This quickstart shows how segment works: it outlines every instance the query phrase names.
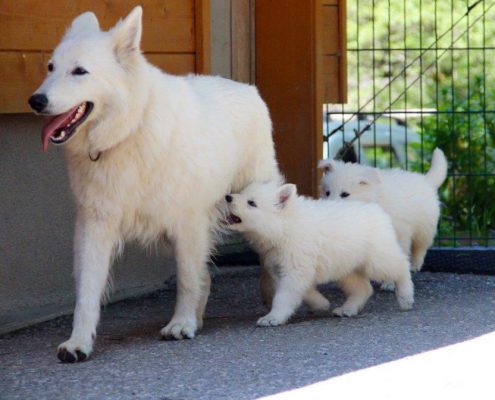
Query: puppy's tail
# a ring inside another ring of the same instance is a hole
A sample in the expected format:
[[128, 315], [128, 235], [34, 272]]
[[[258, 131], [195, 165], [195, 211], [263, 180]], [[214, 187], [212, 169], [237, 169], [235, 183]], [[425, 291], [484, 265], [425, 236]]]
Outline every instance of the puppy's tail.
[[447, 160], [442, 150], [438, 148], [436, 148], [433, 153], [432, 159], [431, 166], [429, 170], [425, 176], [429, 183], [436, 189], [438, 189], [446, 179], [448, 166]]

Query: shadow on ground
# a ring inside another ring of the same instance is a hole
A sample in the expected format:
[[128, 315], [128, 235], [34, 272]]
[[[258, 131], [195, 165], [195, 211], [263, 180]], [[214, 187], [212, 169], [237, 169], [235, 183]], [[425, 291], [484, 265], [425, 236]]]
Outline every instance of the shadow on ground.
[[[55, 354], [56, 346], [70, 335], [71, 317], [65, 317], [0, 337], [0, 399], [103, 399], [107, 398], [130, 399], [252, 399], [304, 386], [343, 374], [467, 340], [495, 330], [495, 277], [467, 275], [420, 273], [415, 276], [416, 302], [413, 312], [400, 312], [392, 293], [377, 292], [359, 317], [348, 319], [331, 318], [325, 315], [312, 315], [303, 308], [287, 326], [272, 328], [255, 328], [256, 319], [265, 312], [258, 299], [258, 270], [254, 268], [233, 269], [225, 268], [214, 279], [204, 330], [193, 340], [170, 342], [158, 341], [158, 332], [172, 315], [175, 292], [173, 287], [142, 297], [107, 306], [103, 312], [96, 349], [89, 361], [80, 364], [66, 365], [59, 363]], [[322, 289], [336, 307], [342, 300], [340, 293], [331, 285]]]

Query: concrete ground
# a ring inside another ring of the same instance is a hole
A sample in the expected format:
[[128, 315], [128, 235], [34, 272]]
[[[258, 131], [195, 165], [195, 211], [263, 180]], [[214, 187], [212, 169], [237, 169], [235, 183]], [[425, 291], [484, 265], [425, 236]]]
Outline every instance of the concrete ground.
[[[171, 400], [200, 399], [252, 399], [274, 395], [275, 399], [380, 398], [495, 398], [495, 387], [491, 380], [495, 358], [495, 293], [495, 277], [433, 273], [416, 273], [416, 305], [411, 312], [400, 312], [392, 293], [377, 292], [359, 317], [347, 319], [311, 314], [302, 308], [289, 325], [273, 328], [256, 328], [255, 321], [265, 312], [258, 300], [258, 270], [254, 268], [225, 268], [214, 279], [204, 330], [193, 340], [169, 342], [158, 341], [158, 331], [172, 315], [175, 293], [174, 285], [153, 294], [107, 306], [103, 312], [95, 351], [89, 361], [77, 364], [60, 364], [56, 357], [56, 346], [70, 335], [71, 317], [64, 317], [0, 337], [0, 399], [152, 399]], [[330, 285], [322, 288], [332, 303], [337, 305], [343, 300], [340, 292]]]

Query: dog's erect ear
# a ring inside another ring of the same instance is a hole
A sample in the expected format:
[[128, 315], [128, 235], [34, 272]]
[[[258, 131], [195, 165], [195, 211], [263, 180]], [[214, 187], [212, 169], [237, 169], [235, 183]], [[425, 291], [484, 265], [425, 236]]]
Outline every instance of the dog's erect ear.
[[127, 58], [140, 52], [140, 44], [142, 33], [142, 7], [137, 5], [126, 18], [120, 21], [113, 29], [114, 50], [118, 60], [124, 60]]
[[75, 18], [67, 31], [66, 36], [76, 35], [83, 32], [99, 31], [100, 29], [98, 20], [96, 16], [93, 12], [85, 12]]
[[324, 160], [320, 160], [318, 163], [318, 168], [323, 170], [325, 174], [328, 173], [332, 172], [334, 170], [334, 166], [332, 161], [331, 159], [328, 159]]
[[296, 185], [292, 184], [283, 184], [278, 190], [278, 201], [277, 206], [282, 209], [286, 208], [296, 196], [297, 194], [297, 189]]
[[359, 183], [361, 185], [368, 185], [379, 184], [381, 181], [380, 175], [378, 171], [377, 170], [372, 168], [368, 168], [365, 172], [362, 173]]

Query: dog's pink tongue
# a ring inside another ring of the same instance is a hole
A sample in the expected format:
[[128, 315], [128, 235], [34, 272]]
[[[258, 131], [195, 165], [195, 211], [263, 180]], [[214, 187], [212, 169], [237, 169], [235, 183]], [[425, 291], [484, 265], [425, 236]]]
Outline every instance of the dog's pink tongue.
[[48, 150], [48, 146], [49, 138], [55, 134], [57, 129], [67, 125], [71, 120], [73, 115], [76, 111], [78, 107], [75, 107], [64, 113], [56, 116], [48, 120], [43, 127], [41, 136], [43, 148], [45, 152]]

